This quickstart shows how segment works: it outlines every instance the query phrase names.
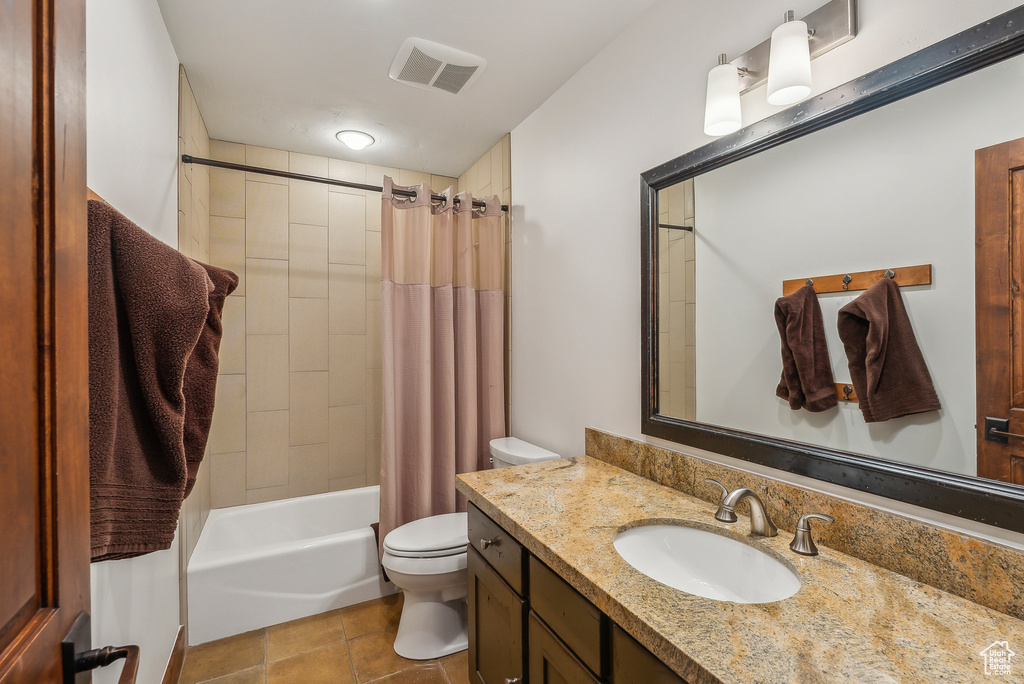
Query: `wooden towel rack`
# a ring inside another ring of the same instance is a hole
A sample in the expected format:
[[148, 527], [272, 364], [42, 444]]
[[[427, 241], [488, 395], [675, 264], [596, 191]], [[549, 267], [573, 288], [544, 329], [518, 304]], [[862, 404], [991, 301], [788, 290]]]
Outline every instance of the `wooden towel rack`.
[[783, 295], [790, 295], [805, 285], [810, 284], [818, 294], [827, 293], [865, 290], [883, 278], [890, 277], [901, 286], [920, 285], [931, 285], [931, 264], [925, 264], [898, 268], [830, 275], [802, 279], [784, 280], [783, 285]]

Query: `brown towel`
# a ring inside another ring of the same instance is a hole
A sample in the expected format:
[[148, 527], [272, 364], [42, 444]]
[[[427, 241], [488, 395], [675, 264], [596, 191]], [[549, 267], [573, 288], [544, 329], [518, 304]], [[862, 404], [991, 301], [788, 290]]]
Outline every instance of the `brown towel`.
[[[186, 385], [198, 417], [212, 408], [212, 395], [204, 408], [210, 361], [204, 352], [191, 363], [189, 359], [202, 336], [208, 335], [206, 350], [216, 349], [219, 332], [219, 307], [214, 320], [210, 320], [211, 294], [232, 289], [223, 279], [213, 283], [204, 268], [153, 237], [106, 204], [90, 200], [88, 223], [89, 279], [90, 488], [92, 561], [126, 558], [170, 547], [190, 470], [186, 458]], [[202, 453], [198, 433], [190, 432], [188, 451]], [[203, 368], [186, 383], [186, 367]]]
[[792, 294], [779, 298], [775, 305], [775, 316], [781, 339], [783, 368], [780, 383], [776, 392], [777, 396], [788, 401], [792, 410], [804, 408], [811, 412], [820, 412], [836, 407], [838, 403], [827, 345], [820, 306], [813, 286], [805, 285]]
[[900, 416], [940, 409], [940, 404], [922, 354], [917, 343], [897, 285], [892, 279], [882, 279], [840, 310], [838, 317], [838, 330], [845, 347], [853, 384], [866, 422], [879, 422]]

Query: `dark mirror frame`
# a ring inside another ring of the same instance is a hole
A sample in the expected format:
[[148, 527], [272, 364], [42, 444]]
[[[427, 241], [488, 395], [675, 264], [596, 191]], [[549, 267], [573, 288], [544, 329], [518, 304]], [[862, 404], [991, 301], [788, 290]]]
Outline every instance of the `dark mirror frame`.
[[1018, 532], [1024, 532], [1024, 487], [965, 475], [960, 475], [883, 459], [721, 427], [669, 417], [658, 413], [658, 332], [657, 193], [664, 188], [801, 137], [978, 70], [1024, 52], [1024, 5], [722, 138], [641, 174], [641, 221], [643, 434], [820, 480]]

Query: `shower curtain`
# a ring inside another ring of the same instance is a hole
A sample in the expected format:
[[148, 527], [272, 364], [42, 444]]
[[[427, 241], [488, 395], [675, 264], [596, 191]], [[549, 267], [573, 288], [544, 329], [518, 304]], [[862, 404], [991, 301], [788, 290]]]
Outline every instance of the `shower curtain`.
[[[465, 498], [455, 492], [455, 474], [489, 468], [489, 440], [504, 436], [502, 220], [499, 197], [487, 197], [484, 209], [474, 209], [470, 193], [460, 193], [455, 208], [450, 188], [444, 192], [445, 202], [435, 205], [428, 184], [401, 188], [385, 177], [382, 204], [383, 412], [381, 450], [380, 541], [394, 528], [420, 518], [465, 509]], [[414, 199], [394, 195], [395, 189], [415, 191]]]

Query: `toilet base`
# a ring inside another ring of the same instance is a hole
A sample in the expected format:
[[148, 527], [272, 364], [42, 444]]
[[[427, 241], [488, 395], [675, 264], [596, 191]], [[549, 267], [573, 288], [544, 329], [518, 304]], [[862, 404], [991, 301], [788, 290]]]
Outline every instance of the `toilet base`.
[[396, 653], [405, 658], [415, 660], [435, 659], [468, 649], [468, 619], [467, 602], [465, 596], [445, 601], [442, 592], [427, 592], [405, 591], [404, 603], [394, 647]]

